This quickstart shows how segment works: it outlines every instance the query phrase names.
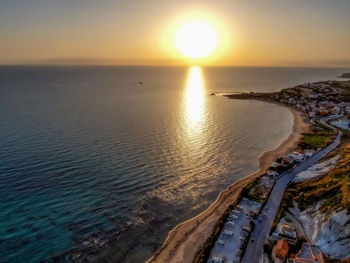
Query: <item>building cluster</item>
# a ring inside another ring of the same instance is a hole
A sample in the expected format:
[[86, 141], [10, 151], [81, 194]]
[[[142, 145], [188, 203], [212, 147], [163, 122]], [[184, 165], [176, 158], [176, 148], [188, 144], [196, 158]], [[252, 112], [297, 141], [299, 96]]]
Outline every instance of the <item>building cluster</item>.
[[276, 178], [278, 177], [283, 173], [289, 170], [295, 166], [296, 165], [306, 160], [312, 156], [315, 152], [315, 150], [311, 149], [299, 149], [283, 157], [278, 159], [270, 165], [271, 166], [267, 169], [266, 174], [272, 176]]
[[[271, 95], [275, 101], [292, 106], [300, 111], [313, 122], [318, 118], [333, 115], [345, 115], [349, 120], [350, 114], [350, 103], [342, 101], [342, 93], [338, 82], [328, 81], [326, 82], [308, 83], [292, 88], [286, 89]], [[301, 263], [310, 263], [323, 262], [323, 256], [319, 249], [315, 246], [309, 243], [304, 243], [299, 251], [295, 251], [295, 253], [291, 253], [290, 248], [296, 245], [298, 236], [297, 230], [287, 222], [282, 220], [277, 227], [271, 238], [278, 241], [273, 249], [272, 256], [273, 262]], [[309, 158], [316, 152], [312, 149], [301, 149], [291, 153], [284, 157], [280, 158], [270, 165], [267, 171], [267, 175], [278, 177], [286, 171]]]
[[279, 262], [296, 263], [314, 263], [323, 262], [322, 255], [318, 249], [314, 246], [308, 243], [303, 243], [302, 248], [296, 253], [298, 254], [291, 254], [290, 258], [286, 258], [289, 252], [289, 244], [286, 239], [279, 239], [275, 247], [273, 252], [275, 257], [282, 260]]
[[[287, 155], [278, 159], [270, 165], [270, 166], [261, 177], [257, 179], [254, 185], [241, 201], [231, 212], [211, 252], [208, 263], [235, 262], [239, 262], [241, 260], [253, 226], [257, 222], [262, 222], [266, 217], [265, 212], [258, 216], [262, 206], [272, 189], [277, 178], [285, 172], [287, 172], [298, 164], [311, 157], [316, 151], [312, 149], [303, 150], [299, 149], [294, 151]], [[283, 240], [288, 240], [288, 242], [295, 243], [297, 236], [295, 229], [285, 224], [281, 229], [281, 235], [277, 238], [283, 238]], [[304, 262], [302, 261], [291, 261], [294, 262]], [[279, 255], [284, 255], [283, 253]]]
[[[244, 194], [242, 199], [238, 206], [231, 211], [227, 220], [210, 254], [208, 263], [235, 262], [240, 262], [244, 253], [250, 234], [255, 223], [259, 223], [266, 219], [266, 215], [264, 211], [263, 204], [267, 199], [271, 191], [276, 180], [282, 175], [301, 163], [308, 159], [320, 149], [298, 149], [279, 159], [272, 163], [262, 176], [254, 182], [253, 186], [248, 193]], [[350, 120], [350, 103], [343, 99], [342, 83], [335, 81], [323, 81], [325, 82], [307, 83], [291, 88], [285, 89], [275, 93], [246, 93], [230, 95], [227, 97], [240, 99], [257, 98], [273, 100], [293, 107], [300, 111], [313, 123], [318, 118], [333, 115], [340, 115], [335, 118], [346, 116]], [[323, 262], [322, 254], [318, 248], [308, 243], [303, 243], [299, 251], [295, 251], [295, 247], [298, 239], [298, 232], [292, 225], [285, 222], [280, 221], [275, 233], [269, 238], [278, 241], [273, 248], [272, 255], [273, 262], [278, 263], [288, 262], [289, 263], [310, 263]], [[253, 237], [250, 242], [255, 242]], [[290, 248], [293, 247], [292, 254]]]
[[328, 81], [326, 82], [306, 83], [302, 85], [291, 88], [285, 89], [279, 92], [272, 95], [274, 100], [282, 103], [287, 104], [303, 112], [311, 119], [318, 117], [323, 117], [332, 114], [341, 114], [343, 113], [350, 116], [350, 103], [342, 102], [342, 91], [340, 86], [339, 88], [339, 82], [333, 81]]
[[312, 263], [323, 262], [323, 257], [321, 251], [315, 246], [309, 243], [303, 243], [301, 249], [292, 254], [290, 248], [296, 245], [298, 236], [297, 230], [290, 224], [286, 222], [283, 222], [277, 225], [276, 231], [273, 234], [273, 238], [277, 239], [277, 243], [273, 249], [272, 258], [275, 263], [280, 263], [284, 262], [291, 263]]

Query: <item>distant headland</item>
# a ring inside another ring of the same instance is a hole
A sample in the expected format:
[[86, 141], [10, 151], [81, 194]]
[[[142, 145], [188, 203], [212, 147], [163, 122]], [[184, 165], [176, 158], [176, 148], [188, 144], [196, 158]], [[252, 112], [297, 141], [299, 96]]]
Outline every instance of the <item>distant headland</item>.
[[340, 76], [338, 77], [341, 78], [350, 78], [350, 72], [346, 73], [344, 73]]

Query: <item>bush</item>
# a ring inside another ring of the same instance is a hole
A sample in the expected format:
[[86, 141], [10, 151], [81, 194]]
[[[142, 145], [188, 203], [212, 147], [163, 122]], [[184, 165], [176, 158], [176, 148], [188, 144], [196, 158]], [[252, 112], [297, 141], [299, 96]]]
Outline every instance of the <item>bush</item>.
[[272, 251], [276, 243], [276, 241], [274, 240], [268, 240], [268, 242], [264, 244], [263, 250], [264, 248], [264, 253], [270, 256], [272, 255]]
[[290, 245], [289, 254], [297, 254], [302, 247], [302, 244], [307, 242], [306, 238], [303, 236], [301, 236], [297, 238], [296, 241], [295, 245]]
[[330, 141], [329, 136], [321, 135], [304, 135], [303, 142], [305, 147], [303, 148], [314, 148], [312, 149], [323, 148], [327, 146], [327, 145]]

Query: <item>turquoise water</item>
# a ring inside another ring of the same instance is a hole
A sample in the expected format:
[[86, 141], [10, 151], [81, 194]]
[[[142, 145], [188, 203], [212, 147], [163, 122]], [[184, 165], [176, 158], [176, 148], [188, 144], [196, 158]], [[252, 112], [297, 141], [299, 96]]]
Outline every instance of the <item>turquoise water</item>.
[[99, 258], [112, 262], [143, 262], [162, 244], [168, 231], [176, 225], [206, 209], [222, 190], [235, 181], [258, 169], [258, 158], [263, 152], [274, 148], [287, 138], [291, 130], [293, 117], [287, 109], [278, 106], [255, 101], [228, 100], [218, 96], [209, 96], [211, 92], [236, 91], [272, 91], [310, 80], [333, 79], [346, 69], [239, 68], [131, 67], [0, 67], [0, 262], [79, 261]]

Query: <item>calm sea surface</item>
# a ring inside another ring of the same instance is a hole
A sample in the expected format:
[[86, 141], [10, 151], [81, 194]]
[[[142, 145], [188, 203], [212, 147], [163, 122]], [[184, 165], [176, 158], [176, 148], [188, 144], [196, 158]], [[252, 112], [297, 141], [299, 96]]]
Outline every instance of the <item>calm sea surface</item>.
[[204, 210], [215, 200], [219, 192], [234, 182], [258, 169], [258, 159], [264, 151], [272, 150], [288, 137], [292, 127], [293, 116], [286, 108], [257, 101], [229, 100], [219, 96], [208, 96], [213, 92], [254, 91], [274, 91], [306, 81], [332, 79], [347, 70], [341, 69], [249, 68], [147, 67], [0, 67], [0, 262], [18, 262], [63, 261], [98, 258], [114, 262], [143, 262], [161, 245], [170, 229], [180, 222], [186, 220]]

